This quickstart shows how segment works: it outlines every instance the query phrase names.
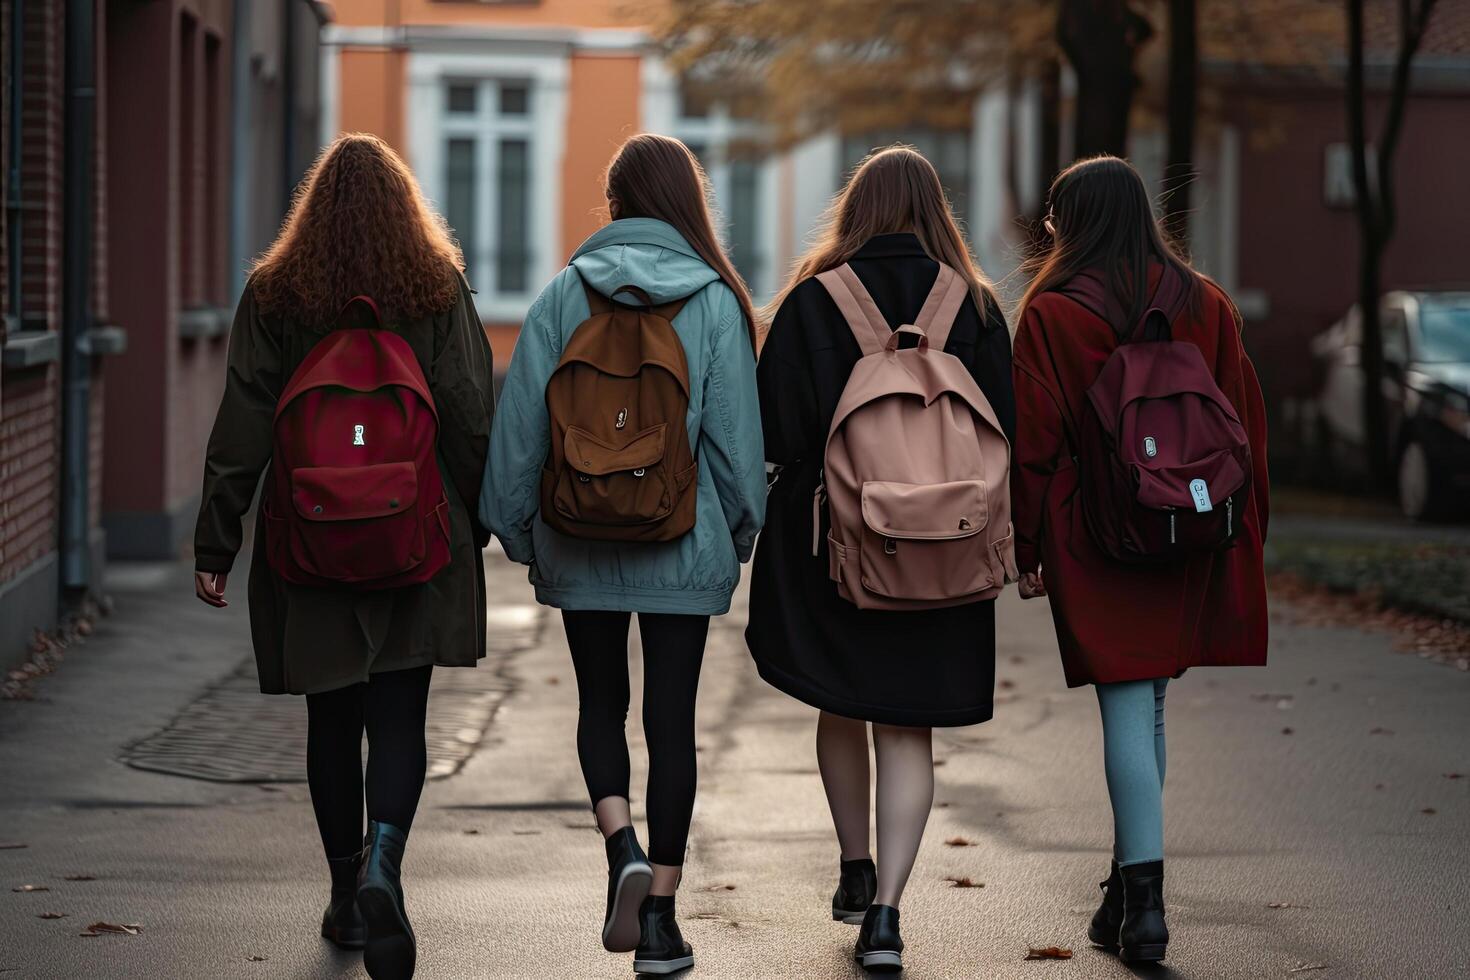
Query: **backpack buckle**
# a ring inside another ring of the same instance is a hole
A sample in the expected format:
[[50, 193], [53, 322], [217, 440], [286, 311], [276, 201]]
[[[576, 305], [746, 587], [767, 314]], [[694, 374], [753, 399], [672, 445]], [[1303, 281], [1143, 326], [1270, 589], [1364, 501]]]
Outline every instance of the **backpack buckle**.
[[632, 471], [632, 475], [637, 478], [642, 478], [645, 474], [645, 468], [638, 468]]
[[896, 555], [897, 549], [897, 542], [893, 539], [885, 539], [884, 548], [885, 555]]
[[585, 484], [590, 482], [590, 478], [587, 474], [578, 473], [578, 481]]

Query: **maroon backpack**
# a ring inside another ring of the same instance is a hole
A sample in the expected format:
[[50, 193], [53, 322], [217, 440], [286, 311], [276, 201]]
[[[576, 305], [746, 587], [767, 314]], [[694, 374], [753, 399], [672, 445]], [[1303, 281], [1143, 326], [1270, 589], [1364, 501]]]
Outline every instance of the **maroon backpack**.
[[[1164, 564], [1229, 547], [1238, 533], [1250, 495], [1252, 464], [1247, 435], [1233, 406], [1220, 390], [1196, 343], [1172, 340], [1172, 324], [1187, 302], [1186, 282], [1181, 274], [1166, 268], [1142, 317], [1125, 332], [1086, 395], [1074, 444], [1079, 470], [1079, 492], [1085, 523], [1099, 548], [1112, 559], [1129, 564]], [[1117, 305], [1098, 276], [1084, 271], [1060, 291], [1110, 323], [1123, 322]]]
[[[266, 542], [269, 565], [282, 579], [295, 584], [377, 590], [426, 582], [450, 561], [448, 506], [436, 455], [438, 420], [435, 404], [416, 356], [404, 337], [381, 328], [377, 306], [366, 296], [349, 301], [338, 326], [315, 345], [289, 379], [279, 399], [274, 420], [274, 451], [265, 498]], [[372, 328], [352, 327], [356, 322], [371, 322]]]

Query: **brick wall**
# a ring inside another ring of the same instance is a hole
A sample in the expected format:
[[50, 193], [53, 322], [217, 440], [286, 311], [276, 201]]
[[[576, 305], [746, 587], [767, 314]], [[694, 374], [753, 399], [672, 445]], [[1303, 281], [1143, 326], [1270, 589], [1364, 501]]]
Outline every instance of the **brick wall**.
[[0, 404], [0, 585], [11, 580], [22, 570], [56, 548], [59, 434], [58, 369], [54, 365], [22, 372], [6, 372]]

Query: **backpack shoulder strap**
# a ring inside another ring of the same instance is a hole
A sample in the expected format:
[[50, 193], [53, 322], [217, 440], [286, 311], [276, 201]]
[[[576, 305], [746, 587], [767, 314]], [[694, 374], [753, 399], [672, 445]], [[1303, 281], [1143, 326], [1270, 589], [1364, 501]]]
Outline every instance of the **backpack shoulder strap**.
[[864, 356], [884, 351], [893, 331], [877, 307], [870, 294], [850, 265], [845, 264], [834, 269], [818, 274], [817, 278], [827, 290], [847, 322]]
[[965, 297], [969, 291], [969, 283], [954, 269], [941, 263], [933, 286], [913, 325], [924, 331], [931, 350], [943, 351]]
[[1188, 287], [1183, 275], [1166, 266], [1161, 273], [1158, 283], [1141, 320], [1124, 340], [1139, 338], [1146, 340], [1172, 340], [1172, 324], [1184, 309], [1188, 296]]
[[1089, 270], [1084, 270], [1059, 287], [1056, 291], [1082, 306], [1117, 329], [1120, 322], [1126, 314], [1113, 298], [1102, 279], [1095, 273]]

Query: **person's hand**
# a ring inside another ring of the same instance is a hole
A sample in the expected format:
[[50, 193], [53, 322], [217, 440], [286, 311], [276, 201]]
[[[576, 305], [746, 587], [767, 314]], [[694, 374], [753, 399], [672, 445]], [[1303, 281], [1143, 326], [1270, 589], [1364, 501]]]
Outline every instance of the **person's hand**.
[[200, 600], [213, 607], [222, 608], [229, 605], [224, 596], [227, 580], [227, 573], [213, 573], [196, 570], [195, 575], [196, 595]]
[[1031, 599], [1046, 596], [1047, 592], [1042, 574], [1038, 571], [1025, 573], [1021, 576], [1018, 586], [1021, 599]]

